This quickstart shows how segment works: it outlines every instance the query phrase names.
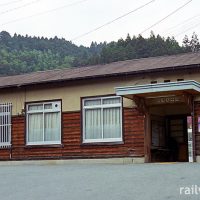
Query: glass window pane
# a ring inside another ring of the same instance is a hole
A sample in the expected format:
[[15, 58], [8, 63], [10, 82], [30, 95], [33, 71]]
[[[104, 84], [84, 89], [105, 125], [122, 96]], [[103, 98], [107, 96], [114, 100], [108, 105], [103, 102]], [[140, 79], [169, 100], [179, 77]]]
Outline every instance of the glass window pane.
[[28, 142], [38, 142], [43, 141], [43, 114], [29, 114], [28, 117]]
[[101, 139], [102, 137], [102, 133], [101, 116], [101, 109], [92, 109], [88, 110], [85, 110], [85, 139]]
[[99, 99], [96, 99], [92, 100], [85, 100], [84, 103], [85, 106], [100, 105], [101, 105], [101, 100]]
[[104, 138], [120, 138], [121, 136], [121, 123], [120, 108], [105, 108], [107, 109], [103, 109], [103, 128]]
[[[1, 126], [4, 125], [4, 121], [3, 112], [1, 116], [0, 114], [0, 124]], [[1, 129], [0, 128], [0, 130], [1, 130]]]
[[52, 109], [52, 104], [50, 102], [49, 104], [45, 104], [44, 107], [44, 109]]
[[41, 104], [38, 104], [34, 105], [29, 105], [28, 108], [29, 111], [36, 110], [36, 111], [39, 110], [43, 110], [43, 105]]
[[61, 124], [60, 117], [60, 113], [45, 113], [44, 118], [44, 141], [60, 141], [60, 128]]
[[9, 134], [10, 132], [10, 126], [6, 125], [2, 126], [0, 128], [0, 143], [3, 143], [10, 142]]
[[4, 134], [4, 138], [3, 136], [4, 141], [2, 142], [9, 142], [9, 134], [7, 133], [11, 132], [9, 130], [9, 126], [7, 125], [5, 126], [4, 127], [4, 132], [3, 130]]
[[120, 103], [120, 98], [119, 97], [115, 98], [117, 97], [113, 98], [103, 99], [103, 104], [113, 104]]

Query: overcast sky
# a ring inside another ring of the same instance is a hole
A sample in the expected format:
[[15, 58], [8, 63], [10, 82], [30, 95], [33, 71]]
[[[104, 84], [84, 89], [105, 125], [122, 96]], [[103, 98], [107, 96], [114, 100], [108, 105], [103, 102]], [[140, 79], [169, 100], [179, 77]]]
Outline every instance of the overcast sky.
[[[0, 0], [0, 30], [6, 30], [12, 35], [15, 33], [25, 35], [51, 37], [58, 36], [59, 38], [63, 37], [67, 40], [71, 40], [76, 37], [94, 29], [123, 15], [151, 1], [152, 0], [69, 0]], [[102, 42], [105, 41], [109, 42], [121, 38], [125, 38], [128, 32], [131, 36], [140, 34], [141, 32], [168, 15], [178, 8], [190, 0], [154, 0], [153, 2], [142, 8], [94, 32], [83, 37], [73, 40], [74, 44], [89, 46], [92, 41]], [[141, 34], [145, 37], [148, 37], [152, 29], [155, 34], [159, 34], [163, 36], [174, 36], [178, 41], [182, 41], [185, 34], [190, 35], [195, 31], [200, 36], [200, 0], [193, 0], [180, 10], [149, 30]]]

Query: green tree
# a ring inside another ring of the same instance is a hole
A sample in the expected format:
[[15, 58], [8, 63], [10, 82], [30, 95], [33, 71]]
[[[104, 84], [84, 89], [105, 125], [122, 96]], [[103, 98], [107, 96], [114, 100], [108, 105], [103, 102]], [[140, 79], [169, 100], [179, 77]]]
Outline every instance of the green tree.
[[200, 49], [200, 45], [198, 37], [196, 33], [194, 31], [190, 41], [190, 45], [192, 52], [198, 52]]

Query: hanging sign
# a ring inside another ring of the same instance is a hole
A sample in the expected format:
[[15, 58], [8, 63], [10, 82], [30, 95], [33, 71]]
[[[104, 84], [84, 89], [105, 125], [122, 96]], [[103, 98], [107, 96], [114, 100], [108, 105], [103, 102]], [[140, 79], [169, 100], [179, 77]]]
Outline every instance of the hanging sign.
[[146, 99], [146, 103], [149, 105], [153, 105], [168, 104], [183, 103], [185, 102], [185, 99], [183, 95], [181, 97], [181, 95], [179, 96], [170, 96], [162, 97], [152, 98]]
[[192, 116], [188, 116], [187, 119], [187, 126], [188, 140], [188, 148], [189, 162], [193, 162], [193, 138], [192, 123]]

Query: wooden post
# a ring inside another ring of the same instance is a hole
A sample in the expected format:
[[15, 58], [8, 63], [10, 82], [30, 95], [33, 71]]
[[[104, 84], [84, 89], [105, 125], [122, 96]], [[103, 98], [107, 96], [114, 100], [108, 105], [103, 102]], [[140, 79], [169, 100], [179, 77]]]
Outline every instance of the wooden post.
[[133, 96], [133, 99], [135, 102], [139, 111], [144, 114], [145, 120], [144, 124], [145, 128], [144, 137], [144, 150], [145, 158], [145, 162], [151, 162], [151, 122], [150, 115], [148, 109], [147, 105], [146, 107], [145, 99], [141, 97], [135, 96]]
[[144, 139], [144, 143], [145, 157], [145, 162], [151, 162], [151, 123], [150, 114], [147, 112], [146, 111], [145, 118], [145, 131], [144, 135], [145, 133], [144, 137], [145, 135]]

